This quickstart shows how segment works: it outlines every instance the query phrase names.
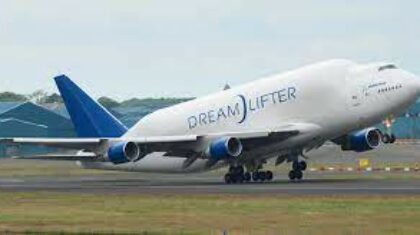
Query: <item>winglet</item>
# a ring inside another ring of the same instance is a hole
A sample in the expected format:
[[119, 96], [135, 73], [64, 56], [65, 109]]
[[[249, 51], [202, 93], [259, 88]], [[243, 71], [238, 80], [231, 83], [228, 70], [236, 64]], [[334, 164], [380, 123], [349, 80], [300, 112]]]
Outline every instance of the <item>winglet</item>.
[[64, 101], [66, 107], [69, 113], [77, 134], [80, 137], [121, 137], [127, 130], [127, 128], [101, 105], [90, 97], [65, 75], [61, 75], [54, 78], [54, 79]]

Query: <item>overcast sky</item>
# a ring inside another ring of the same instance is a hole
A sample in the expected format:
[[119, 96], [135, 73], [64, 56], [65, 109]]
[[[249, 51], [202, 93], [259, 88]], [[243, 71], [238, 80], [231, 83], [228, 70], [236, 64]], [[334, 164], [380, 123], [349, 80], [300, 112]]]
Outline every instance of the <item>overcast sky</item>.
[[106, 95], [120, 100], [130, 97], [198, 96], [221, 89], [226, 82], [234, 86], [268, 75], [322, 60], [334, 58], [346, 58], [361, 62], [367, 62], [381, 60], [397, 62], [400, 66], [420, 75], [420, 1], [357, 0], [347, 1], [334, 0], [316, 1], [280, 1], [190, 0], [183, 1], [101, 0], [0, 0], [0, 91], [9, 90], [28, 94], [36, 89], [55, 90], [52, 77], [61, 73], [65, 73], [96, 97]]

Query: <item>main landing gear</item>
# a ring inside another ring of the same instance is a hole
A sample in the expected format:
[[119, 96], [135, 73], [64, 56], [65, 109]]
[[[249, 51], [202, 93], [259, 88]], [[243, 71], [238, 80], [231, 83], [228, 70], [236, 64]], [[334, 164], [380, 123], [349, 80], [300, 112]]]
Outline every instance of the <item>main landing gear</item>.
[[263, 171], [245, 172], [244, 167], [242, 166], [232, 166], [229, 168], [229, 172], [225, 174], [224, 179], [227, 184], [231, 184], [248, 182], [255, 181], [253, 182], [258, 182], [271, 181], [273, 178], [273, 173], [270, 171]]
[[[247, 171], [246, 172], [244, 166], [240, 165], [230, 165], [228, 173], [226, 173], [224, 177], [224, 181], [228, 184], [246, 183], [251, 181], [256, 182], [265, 182], [273, 180], [273, 172], [269, 171], [262, 171], [262, 166], [265, 162], [259, 162], [247, 165], [246, 166]], [[291, 181], [300, 180], [303, 178], [303, 173], [307, 168], [307, 164], [304, 160], [299, 161], [298, 156], [300, 155], [289, 155], [291, 156], [282, 160], [277, 162], [282, 162], [286, 159], [290, 159], [290, 162], [292, 162], [292, 169], [289, 173], [288, 176]]]
[[290, 180], [301, 180], [303, 177], [303, 170], [304, 172], [307, 168], [307, 165], [305, 161], [301, 161], [295, 160], [292, 164], [292, 169], [289, 173], [288, 175]]

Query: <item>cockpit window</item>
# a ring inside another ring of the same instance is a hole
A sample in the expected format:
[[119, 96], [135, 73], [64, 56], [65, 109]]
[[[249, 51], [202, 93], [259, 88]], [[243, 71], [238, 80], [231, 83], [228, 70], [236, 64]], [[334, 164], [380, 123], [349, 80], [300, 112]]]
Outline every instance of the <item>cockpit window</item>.
[[393, 64], [387, 64], [389, 65], [380, 66], [378, 69], [379, 72], [384, 70], [391, 69], [397, 69], [397, 67]]

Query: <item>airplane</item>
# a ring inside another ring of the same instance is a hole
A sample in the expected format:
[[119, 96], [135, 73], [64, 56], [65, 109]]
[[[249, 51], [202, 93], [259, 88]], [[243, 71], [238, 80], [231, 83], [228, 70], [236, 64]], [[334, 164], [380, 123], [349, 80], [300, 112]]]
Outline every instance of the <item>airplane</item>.
[[228, 169], [224, 177], [225, 183], [261, 182], [273, 180], [273, 172], [263, 170], [263, 166], [272, 158], [276, 165], [286, 162], [291, 163], [291, 169], [288, 176], [291, 181], [301, 180], [307, 167], [305, 154], [329, 141], [340, 146], [343, 151], [363, 152], [378, 148], [383, 144], [395, 143], [395, 136], [391, 133], [384, 133], [374, 126], [387, 118], [401, 115], [420, 96], [420, 78], [390, 63], [376, 63], [360, 64], [349, 60], [337, 59], [308, 65], [298, 69], [261, 79], [199, 98], [158, 110], [144, 117], [129, 129], [65, 75], [55, 76], [55, 81], [75, 128], [78, 138], [10, 138], [3, 140], [15, 144], [32, 144], [67, 149], [78, 150], [77, 155], [40, 156], [36, 159], [52, 159], [77, 161], [81, 167], [95, 169], [146, 172], [181, 173], [202, 172], [224, 167]]

